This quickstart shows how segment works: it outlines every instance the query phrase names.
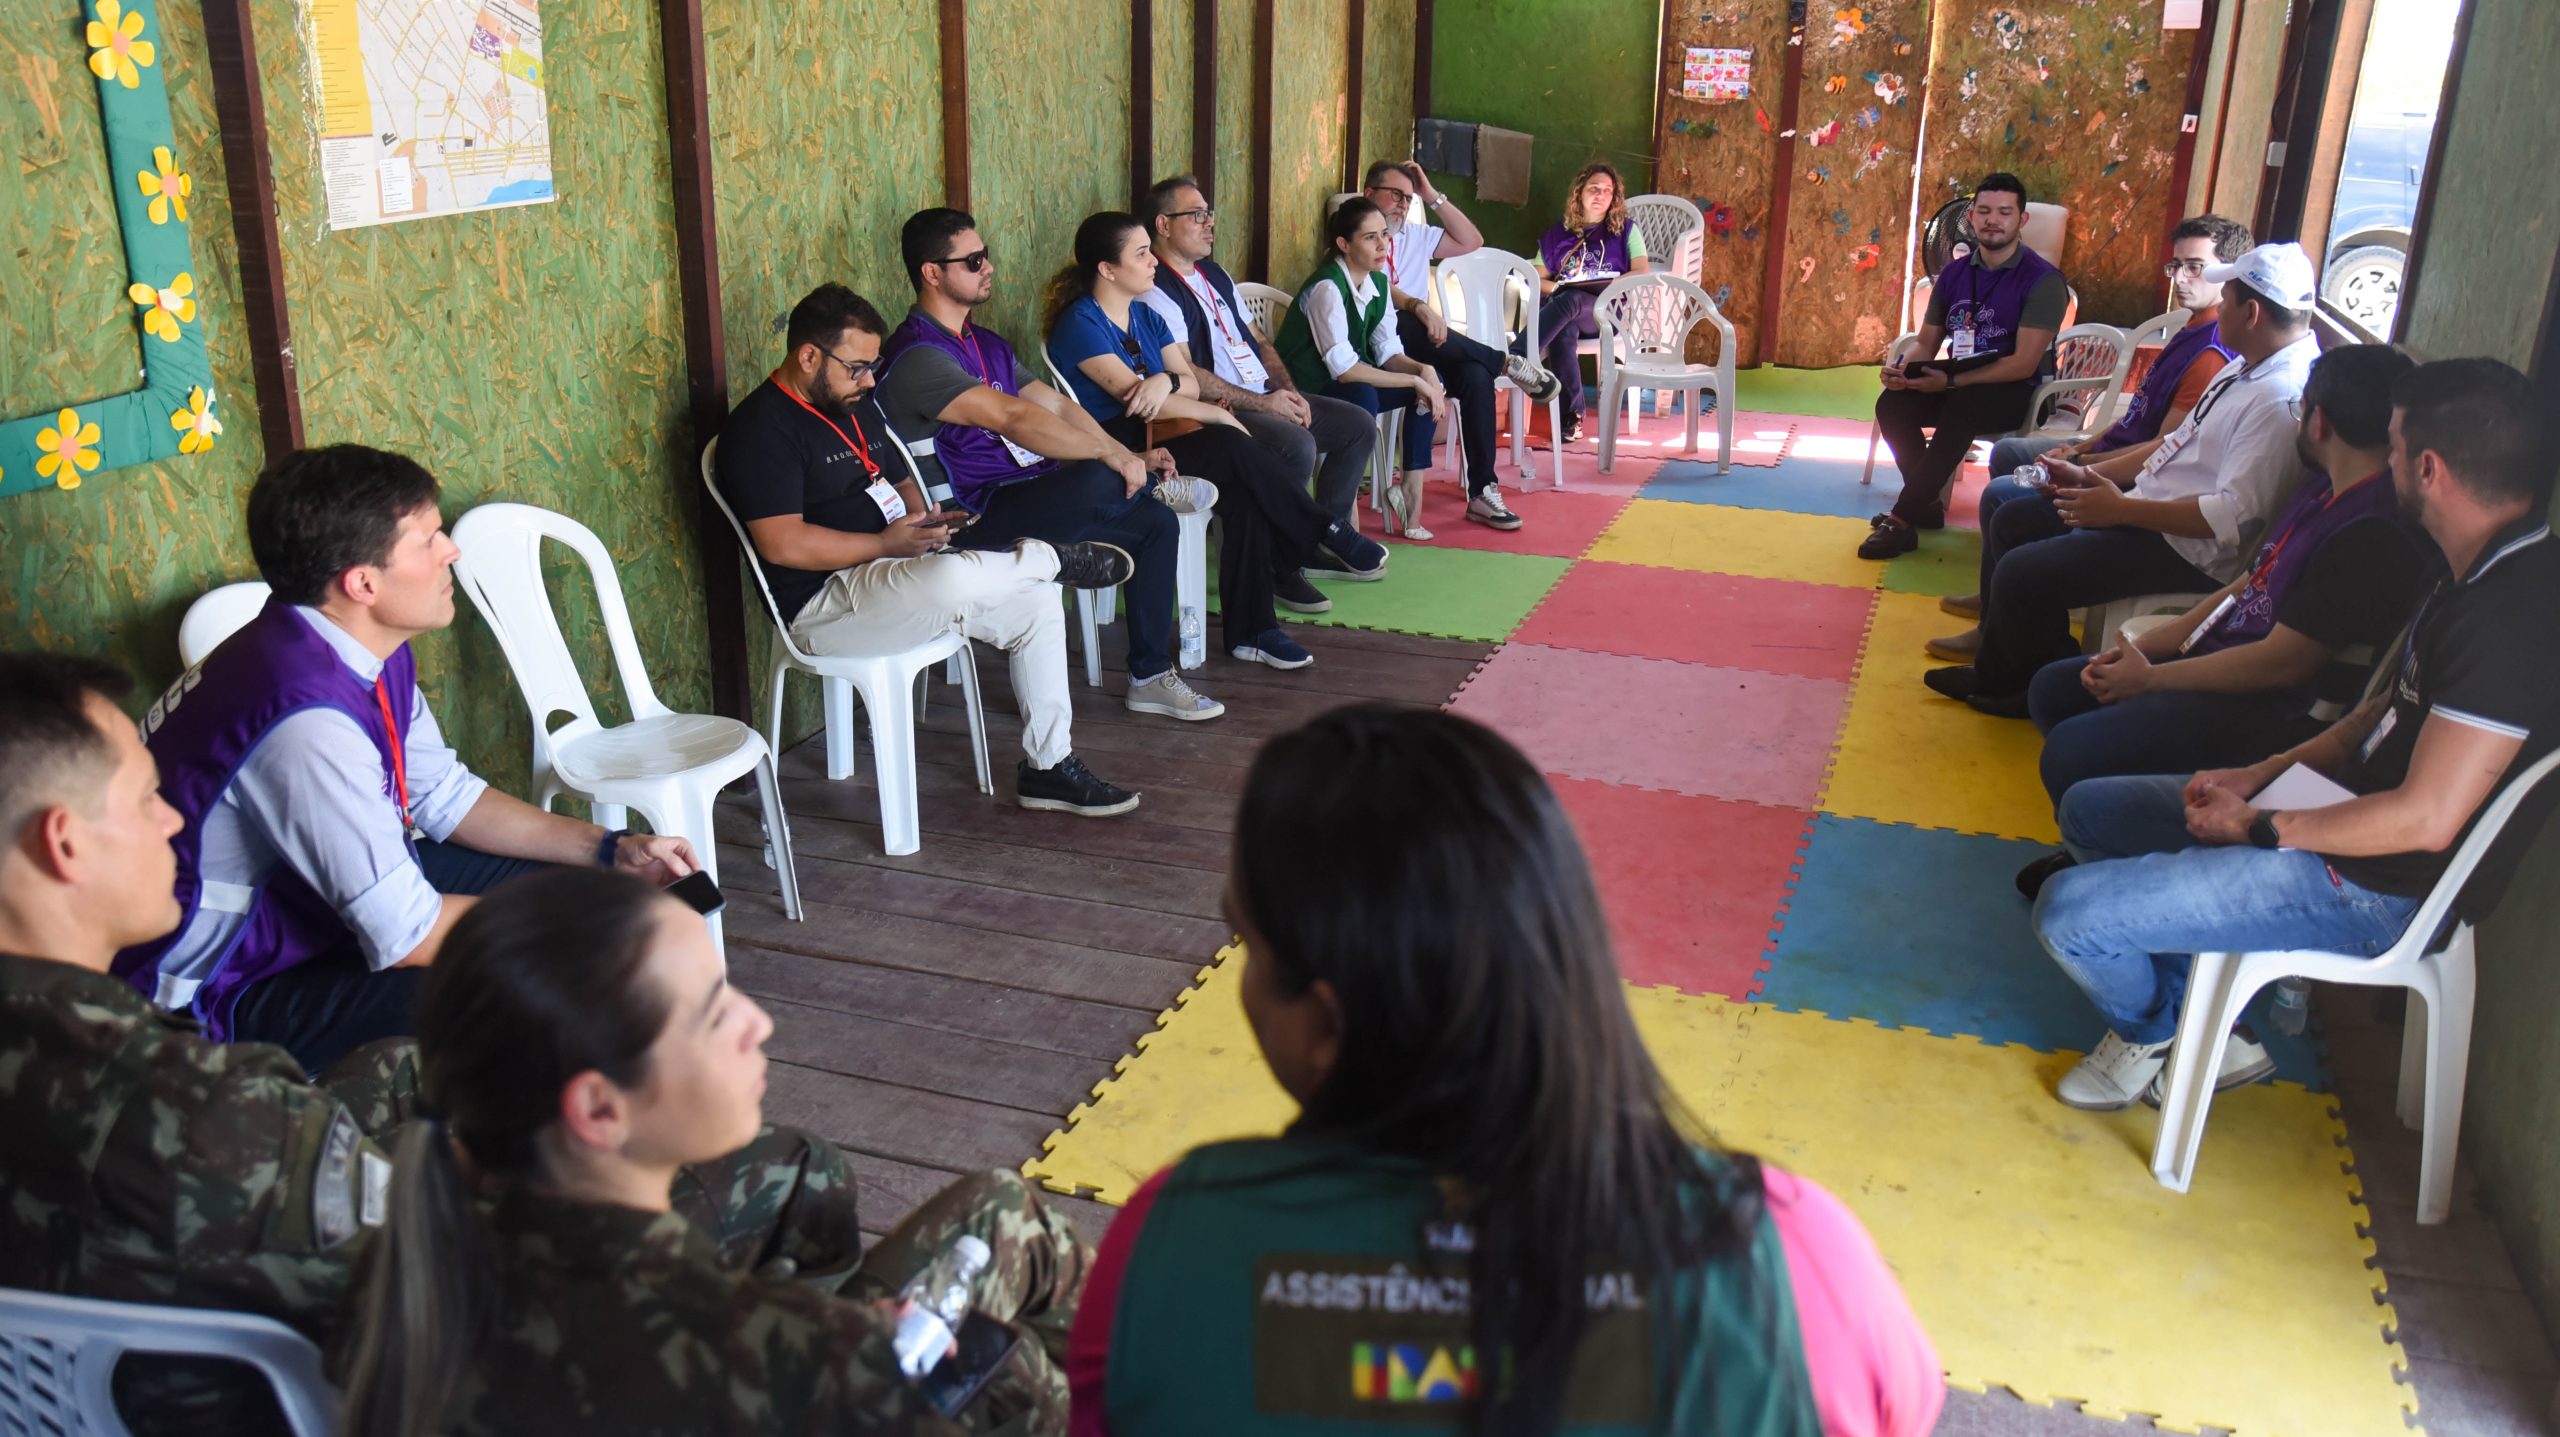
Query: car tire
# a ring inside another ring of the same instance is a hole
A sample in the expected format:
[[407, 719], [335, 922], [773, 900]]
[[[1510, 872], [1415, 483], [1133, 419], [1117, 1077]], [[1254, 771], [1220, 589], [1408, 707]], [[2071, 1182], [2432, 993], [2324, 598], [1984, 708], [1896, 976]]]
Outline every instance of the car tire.
[[2323, 301], [2375, 334], [2388, 337], [2398, 302], [2405, 266], [2405, 255], [2395, 247], [2377, 244], [2358, 246], [2333, 257], [2326, 267], [2321, 290]]

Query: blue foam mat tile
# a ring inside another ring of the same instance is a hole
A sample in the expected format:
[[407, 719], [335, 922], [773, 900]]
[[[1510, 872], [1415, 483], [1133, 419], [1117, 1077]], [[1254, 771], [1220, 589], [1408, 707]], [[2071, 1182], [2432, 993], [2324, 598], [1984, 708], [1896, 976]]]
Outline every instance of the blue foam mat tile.
[[1640, 492], [1642, 498], [1863, 519], [1890, 507], [1902, 484], [1898, 473], [1889, 461], [1878, 461], [1874, 485], [1860, 485], [1861, 465], [1855, 461], [1790, 458], [1773, 467], [1735, 467], [1730, 473], [1718, 475], [1713, 461], [1666, 460]]
[[[1919, 828], [1824, 814], [1817, 819], [1759, 996], [1776, 1007], [2049, 1051], [2087, 1051], [2103, 1030], [2096, 1012], [2034, 937], [2028, 905], [2014, 889], [2015, 871], [2052, 850], [2038, 843]], [[2252, 1004], [2251, 1024], [2278, 1064], [2276, 1077], [2317, 1090], [2327, 1087], [2326, 1058], [2314, 1036], [2286, 1037], [2266, 1019], [2271, 990]]]

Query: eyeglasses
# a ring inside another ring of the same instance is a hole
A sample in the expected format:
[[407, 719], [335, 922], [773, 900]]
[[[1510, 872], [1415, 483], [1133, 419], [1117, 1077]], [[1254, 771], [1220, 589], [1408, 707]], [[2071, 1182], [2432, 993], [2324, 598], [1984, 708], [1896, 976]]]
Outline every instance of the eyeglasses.
[[1374, 186], [1367, 189], [1368, 194], [1387, 197], [1388, 202], [1398, 205], [1409, 204], [1414, 192], [1410, 190], [1391, 186]]
[[857, 364], [846, 360], [830, 351], [822, 349], [821, 353], [844, 368], [849, 379], [858, 380], [869, 374], [873, 373], [877, 366], [877, 359]]
[[1179, 220], [1194, 220], [1202, 224], [1213, 223], [1216, 213], [1213, 208], [1204, 205], [1190, 209], [1168, 212], [1166, 217]]
[[960, 266], [974, 274], [985, 271], [993, 263], [989, 249], [983, 248], [968, 255], [950, 257], [929, 262], [944, 266]]
[[2301, 396], [2297, 395], [2285, 400], [2285, 407], [2289, 417], [2298, 422], [2303, 418], [2309, 407]]
[[2174, 279], [2183, 276], [2194, 278], [2201, 276], [2210, 262], [2203, 260], [2170, 261], [2161, 268], [2164, 276]]

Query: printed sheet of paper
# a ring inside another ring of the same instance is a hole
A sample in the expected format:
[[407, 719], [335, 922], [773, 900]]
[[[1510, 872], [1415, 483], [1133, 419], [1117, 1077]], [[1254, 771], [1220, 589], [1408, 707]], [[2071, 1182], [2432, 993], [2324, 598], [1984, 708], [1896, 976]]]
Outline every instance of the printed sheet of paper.
[[543, 68], [542, 20], [538, 0], [306, 0], [307, 43], [318, 98], [320, 160], [331, 230], [551, 201], [553, 188]]
[[1685, 51], [1682, 93], [1685, 98], [1712, 103], [1738, 101], [1749, 97], [1752, 51], [1746, 48], [1687, 47]]
[[2250, 801], [2253, 807], [2263, 811], [2305, 810], [2327, 807], [2356, 797], [2350, 790], [2303, 764], [2295, 763], [2270, 783]]

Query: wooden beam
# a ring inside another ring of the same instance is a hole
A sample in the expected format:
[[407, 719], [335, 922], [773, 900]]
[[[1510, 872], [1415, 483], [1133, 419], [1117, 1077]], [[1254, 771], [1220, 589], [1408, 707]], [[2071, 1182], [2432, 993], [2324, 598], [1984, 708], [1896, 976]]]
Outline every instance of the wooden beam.
[[1789, 41], [1784, 47], [1779, 112], [1773, 123], [1777, 132], [1770, 214], [1764, 227], [1768, 239], [1760, 322], [1755, 339], [1752, 363], [1773, 363], [1778, 349], [1787, 260], [1784, 238], [1787, 234], [1793, 179], [1793, 159], [1802, 85], [1805, 25], [1803, 7], [1792, 7]]
[[1196, 0], [1194, 13], [1193, 98], [1193, 127], [1194, 145], [1192, 172], [1202, 185], [1204, 195], [1214, 206], [1218, 193], [1217, 159], [1219, 50], [1218, 43], [1219, 0]]
[[1415, 69], [1413, 84], [1413, 114], [1417, 121], [1431, 115], [1434, 24], [1434, 0], [1416, 0]]
[[[2477, 4], [2461, 6], [2440, 90], [2440, 98], [2417, 199], [2391, 338], [2395, 343], [2405, 340], [2416, 299], [2431, 228], [2432, 211], [2439, 193], [2445, 155]], [[2545, 309], [2543, 352], [2548, 352], [2554, 320], [2550, 309]], [[2560, 303], [2560, 270], [2556, 270], [2552, 290], [2555, 303]], [[2553, 383], [2555, 376], [2542, 375], [2544, 383]]]
[[1154, 20], [1152, 0], [1130, 0], [1130, 196], [1133, 207], [1155, 180], [1153, 154], [1155, 120], [1154, 47]]
[[203, 21], [228, 184], [252, 367], [252, 379], [266, 459], [270, 462], [304, 446], [304, 423], [289, 324], [288, 292], [283, 266], [267, 127], [249, 0], [205, 0]]
[[2179, 137], [2175, 146], [2171, 182], [2168, 193], [2173, 197], [2162, 234], [2161, 253], [2167, 254], [2171, 246], [2169, 236], [2182, 220], [2201, 135], [2203, 120], [2202, 107], [2211, 62], [2221, 0], [2205, 0], [2191, 62]]
[[1269, 238], [1273, 223], [1271, 211], [1272, 179], [1272, 148], [1270, 135], [1274, 101], [1274, 59], [1277, 0], [1259, 0], [1255, 7], [1255, 37], [1252, 79], [1251, 178], [1255, 224], [1249, 246], [1249, 272], [1254, 280], [1269, 283]]
[[970, 209], [970, 134], [968, 114], [967, 31], [964, 0], [940, 0], [939, 25], [943, 118], [944, 203], [950, 207], [963, 210]]
[[1365, 84], [1365, 34], [1367, 19], [1367, 0], [1349, 0], [1345, 78], [1347, 101], [1344, 147], [1344, 177], [1340, 188], [1345, 191], [1358, 191], [1362, 164]]
[[689, 404], [692, 442], [676, 454], [673, 478], [679, 493], [691, 496], [704, 582], [712, 707], [719, 715], [753, 722], [739, 556], [734, 535], [701, 489], [700, 449], [719, 433], [729, 409], [718, 256], [710, 118], [700, 0], [660, 0], [662, 48]]

